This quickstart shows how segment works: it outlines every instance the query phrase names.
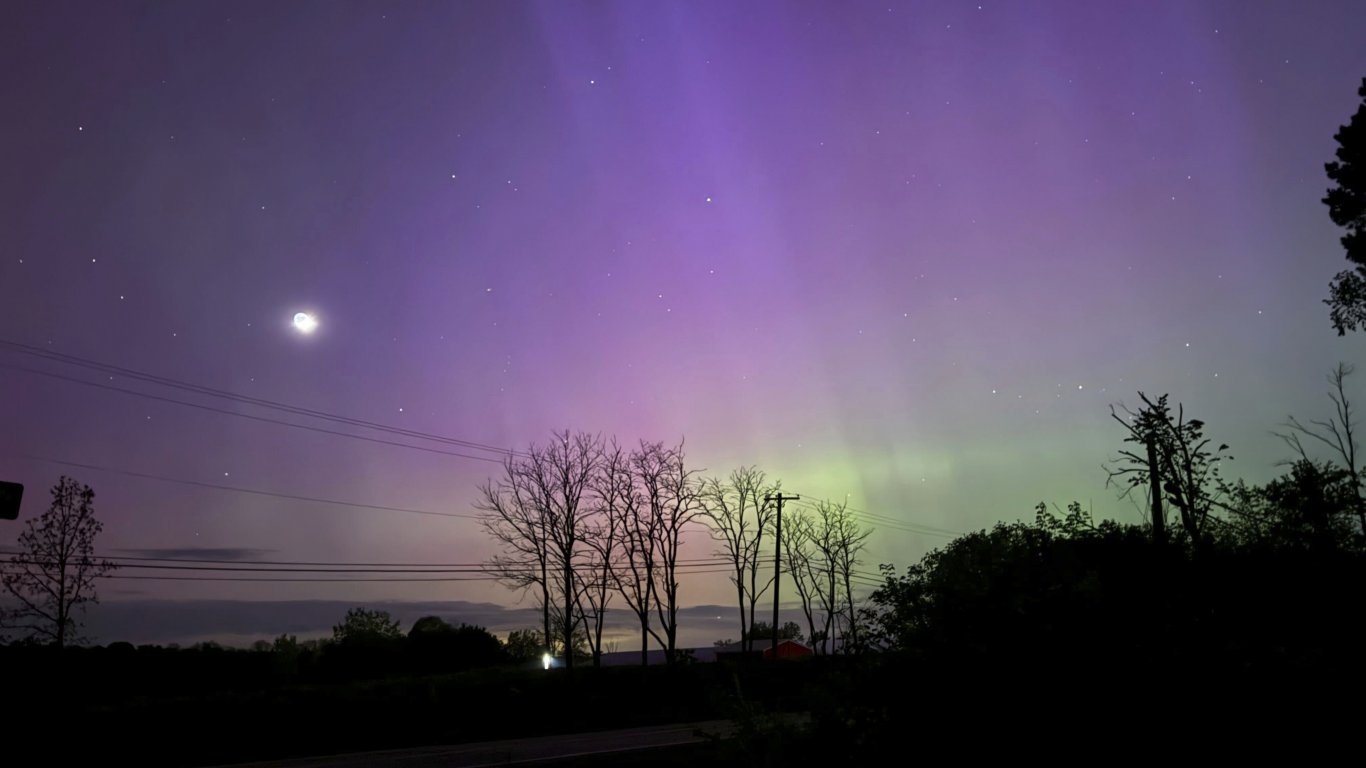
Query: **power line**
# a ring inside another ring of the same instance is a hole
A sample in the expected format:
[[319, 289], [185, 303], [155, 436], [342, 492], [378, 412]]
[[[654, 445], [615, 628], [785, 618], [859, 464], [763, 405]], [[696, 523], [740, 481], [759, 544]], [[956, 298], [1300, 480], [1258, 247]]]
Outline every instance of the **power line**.
[[20, 371], [153, 400], [170, 403], [255, 421], [280, 425], [336, 436], [439, 454], [501, 464], [502, 460], [489, 457], [444, 450], [345, 432], [239, 412], [202, 404], [76, 378], [52, 372], [10, 364], [0, 364], [0, 368]]
[[[399, 578], [383, 577], [360, 577], [354, 578], [320, 577], [286, 578], [277, 576], [273, 577], [189, 576], [163, 575], [139, 575], [107, 574], [99, 578], [106, 579], [169, 581], [244, 582], [286, 583], [295, 582], [305, 583], [326, 582], [336, 583], [355, 582], [386, 582], [407, 583], [430, 582], [462, 582], [475, 581], [479, 582], [500, 581], [500, 577], [483, 576]], [[719, 573], [724, 571], [702, 571], [695, 574]]]
[[[0, 339], [0, 346], [17, 353], [106, 373], [113, 373], [137, 380], [241, 403], [396, 435], [449, 444], [510, 456], [527, 455], [513, 449], [385, 424], [196, 384], [18, 342]], [[140, 397], [207, 410], [213, 412], [338, 436], [501, 464], [502, 459], [438, 450], [426, 447], [374, 438], [257, 416], [66, 376], [52, 372], [18, 366], [0, 364], [3, 367]], [[888, 515], [847, 507], [850, 511], [863, 516], [870, 522], [896, 530], [939, 536], [962, 536], [963, 532], [904, 521]]]
[[29, 454], [12, 454], [33, 460], [65, 466], [74, 467], [169, 483], [290, 500], [374, 510], [399, 512], [431, 516], [449, 517], [480, 520], [482, 516], [474, 514], [435, 511], [383, 505], [371, 504], [277, 492], [170, 477], [98, 465], [67, 461]]
[[[517, 569], [505, 571], [484, 567], [440, 568], [414, 568], [410, 567], [386, 568], [336, 568], [206, 565], [162, 564], [149, 563], [116, 563], [116, 568], [136, 570], [202, 571], [229, 573], [318, 573], [355, 574], [477, 574], [500, 578], [535, 575], [537, 570], [533, 568]], [[709, 573], [714, 571], [697, 569], [715, 567], [710, 564], [703, 564], [699, 566], [679, 566], [675, 571], [688, 575], [696, 573]], [[12, 559], [0, 566], [49, 565], [53, 563], [26, 559]]]
[[[914, 523], [886, 514], [871, 512], [844, 504], [844, 509], [874, 520], [878, 519], [897, 524], [914, 525], [931, 530], [935, 530], [955, 535], [967, 535], [963, 532], [951, 529]], [[823, 498], [817, 494], [806, 494], [808, 498], [806, 504], [816, 503], [811, 500], [820, 500], [830, 503], [836, 503], [827, 498]]]
[[[851, 512], [864, 517], [864, 521], [872, 526], [891, 530], [950, 538], [956, 538], [964, 534], [897, 520], [889, 518], [887, 522], [871, 518], [868, 513], [849, 507], [845, 507]], [[817, 511], [817, 506], [810, 502], [802, 502], [798, 505], [803, 509], [809, 511]]]
[[[885, 514], [875, 513], [845, 505], [844, 509], [866, 518], [869, 522], [887, 525], [897, 525], [920, 529], [924, 532], [931, 532], [953, 536], [967, 535], [961, 531], [907, 521]], [[814, 509], [813, 503], [809, 500], [802, 505]], [[812, 498], [818, 498], [811, 494]]]
[[[137, 380], [260, 407], [396, 435], [449, 444], [497, 453], [505, 457], [527, 455], [512, 449], [384, 424], [191, 383], [0, 338], [0, 347], [17, 353], [106, 373], [114, 373]], [[231, 416], [353, 439], [500, 464], [504, 459], [442, 450], [403, 442], [393, 441], [244, 413], [63, 375], [58, 373], [9, 364], [0, 364], [2, 367], [138, 397], [190, 407]], [[962, 536], [962, 532], [904, 521], [890, 516], [847, 507], [852, 512], [865, 517], [868, 522], [889, 529], [928, 535], [951, 537]], [[812, 508], [808, 502], [803, 507]]]
[[[390, 562], [384, 563], [362, 562], [306, 561], [291, 561], [244, 559], [221, 559], [158, 557], [111, 555], [102, 553], [91, 556], [98, 559], [146, 562], [227, 564], [358, 567], [416, 567], [455, 568], [492, 567], [486, 562], [456, 563], [408, 563]], [[728, 561], [717, 558], [683, 558], [678, 561], [679, 565], [698, 566], [715, 566], [728, 564]], [[0, 549], [0, 555], [25, 555], [26, 553], [9, 549]], [[533, 561], [525, 561], [524, 565], [531, 567], [538, 566]]]
[[41, 347], [0, 339], [0, 346], [15, 352], [106, 373], [114, 373], [137, 380], [294, 414], [400, 435], [508, 455], [517, 454], [512, 449], [370, 421], [229, 391], [183, 381], [59, 352]]
[[305, 583], [326, 582], [344, 583], [349, 582], [397, 582], [401, 583], [424, 582], [436, 582], [499, 581], [497, 577], [406, 578], [325, 578], [314, 577], [293, 579], [273, 577], [233, 577], [199, 576], [127, 575], [109, 574], [99, 578], [107, 579], [170, 581], [246, 582], [288, 583], [295, 582]]

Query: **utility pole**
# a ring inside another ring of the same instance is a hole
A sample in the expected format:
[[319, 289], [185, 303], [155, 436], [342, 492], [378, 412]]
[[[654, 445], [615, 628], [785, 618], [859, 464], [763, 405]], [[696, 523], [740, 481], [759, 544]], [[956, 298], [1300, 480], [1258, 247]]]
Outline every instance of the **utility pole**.
[[800, 499], [799, 495], [784, 496], [781, 492], [775, 495], [765, 495], [764, 499], [765, 503], [776, 503], [775, 554], [775, 567], [771, 654], [775, 663], [778, 659], [779, 601], [779, 592], [781, 569], [781, 555], [782, 551], [781, 536], [781, 512], [785, 501], [795, 501]]

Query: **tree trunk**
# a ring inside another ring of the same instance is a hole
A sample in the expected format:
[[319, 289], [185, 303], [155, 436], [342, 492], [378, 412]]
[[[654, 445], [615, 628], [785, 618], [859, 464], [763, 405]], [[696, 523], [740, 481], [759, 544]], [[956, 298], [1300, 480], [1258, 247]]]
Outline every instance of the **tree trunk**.
[[1165, 518], [1162, 503], [1160, 472], [1155, 443], [1155, 436], [1150, 433], [1146, 441], [1150, 485], [1152, 528], [1154, 541], [1160, 545], [1165, 542]]
[[565, 666], [566, 669], [573, 669], [573, 632], [574, 628], [573, 611], [573, 599], [574, 589], [572, 568], [566, 557], [566, 564], [564, 568], [564, 575], [566, 592], [563, 619], [563, 635]]
[[743, 569], [737, 573], [737, 589], [738, 605], [741, 629], [741, 648], [742, 652], [747, 650], [745, 641], [746, 627], [745, 592], [743, 585]]
[[641, 624], [641, 635], [642, 639], [641, 650], [641, 661], [642, 667], [648, 666], [648, 619], [643, 617]]

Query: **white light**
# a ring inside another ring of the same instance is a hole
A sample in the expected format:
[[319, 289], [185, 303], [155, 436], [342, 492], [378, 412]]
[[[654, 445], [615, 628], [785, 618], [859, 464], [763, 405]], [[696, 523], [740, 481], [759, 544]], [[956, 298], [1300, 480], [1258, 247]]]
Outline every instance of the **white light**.
[[314, 332], [318, 326], [318, 322], [316, 318], [309, 314], [304, 312], [299, 312], [294, 315], [293, 320], [293, 324], [296, 329], [302, 333], [306, 334], [310, 334]]
[[546, 670], [550, 669], [552, 662], [552, 658], [549, 653], [545, 653], [542, 658], [543, 668]]

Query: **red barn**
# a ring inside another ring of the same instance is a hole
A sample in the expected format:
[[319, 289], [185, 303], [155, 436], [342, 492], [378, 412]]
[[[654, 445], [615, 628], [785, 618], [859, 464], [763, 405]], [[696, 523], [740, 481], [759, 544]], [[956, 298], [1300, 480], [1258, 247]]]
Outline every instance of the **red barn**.
[[[809, 657], [813, 655], [812, 649], [804, 644], [792, 639], [779, 640], [777, 651], [779, 659], [800, 658]], [[773, 648], [770, 641], [762, 644], [764, 660], [769, 660], [773, 658]], [[761, 640], [755, 644], [760, 645]]]

